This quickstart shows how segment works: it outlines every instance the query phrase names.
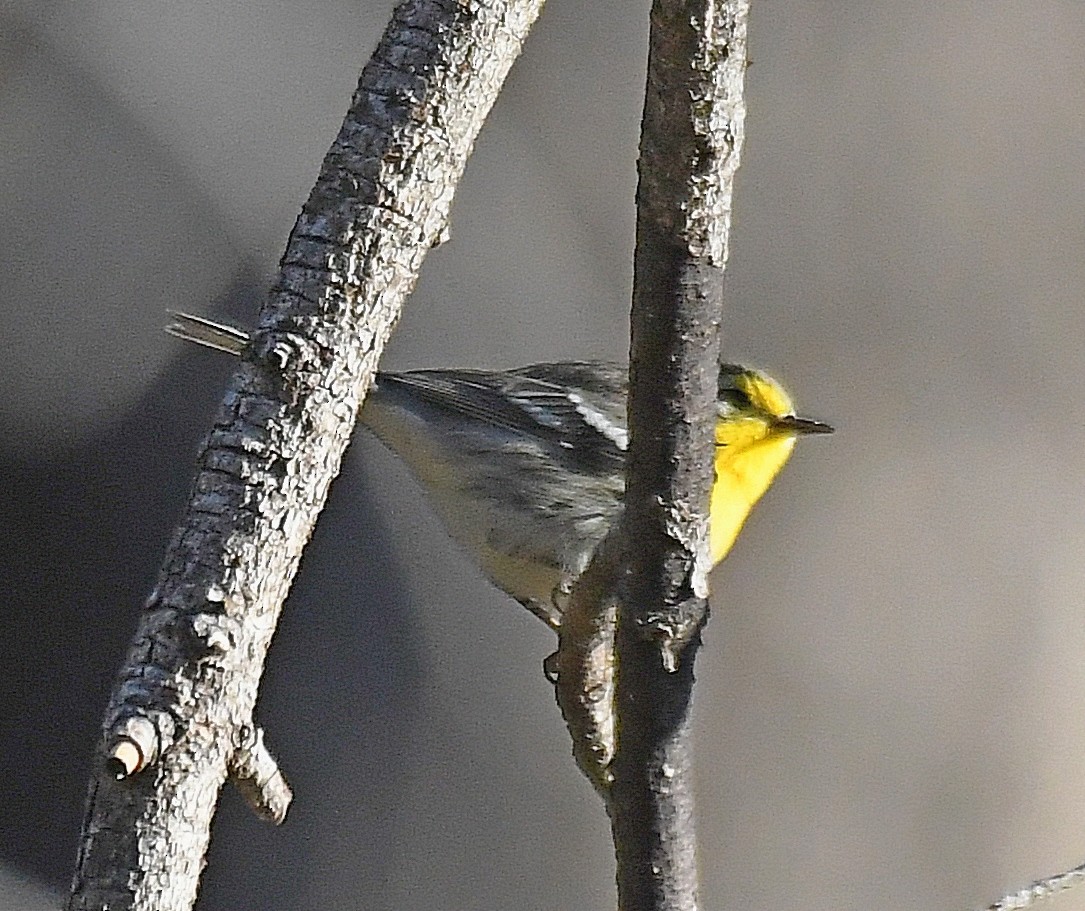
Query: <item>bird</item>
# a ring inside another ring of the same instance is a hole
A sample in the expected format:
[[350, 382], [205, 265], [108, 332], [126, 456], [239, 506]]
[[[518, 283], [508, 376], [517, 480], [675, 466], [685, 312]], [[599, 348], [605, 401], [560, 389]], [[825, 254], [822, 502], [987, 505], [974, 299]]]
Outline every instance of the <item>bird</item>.
[[[581, 573], [621, 512], [625, 485], [627, 368], [616, 363], [555, 361], [506, 370], [434, 369], [378, 373], [359, 413], [359, 421], [404, 462], [425, 491], [451, 537], [466, 550], [489, 580], [556, 631], [561, 626], [561, 593]], [[833, 433], [830, 424], [797, 416], [790, 396], [778, 382], [760, 370], [725, 362], [719, 366], [716, 408], [714, 471], [709, 508], [710, 559], [714, 567], [728, 554], [751, 511], [786, 464], [799, 436]], [[172, 313], [167, 334], [240, 357], [251, 339], [242, 329], [185, 313]]]

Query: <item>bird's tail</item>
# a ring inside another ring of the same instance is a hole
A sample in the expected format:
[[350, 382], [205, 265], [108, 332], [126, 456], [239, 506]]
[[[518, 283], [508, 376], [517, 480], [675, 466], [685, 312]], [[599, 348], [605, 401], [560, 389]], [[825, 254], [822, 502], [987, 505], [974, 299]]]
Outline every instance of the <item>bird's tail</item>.
[[238, 356], [249, 342], [248, 334], [237, 328], [185, 313], [169, 311], [173, 321], [165, 327], [165, 331], [172, 336], [210, 348]]

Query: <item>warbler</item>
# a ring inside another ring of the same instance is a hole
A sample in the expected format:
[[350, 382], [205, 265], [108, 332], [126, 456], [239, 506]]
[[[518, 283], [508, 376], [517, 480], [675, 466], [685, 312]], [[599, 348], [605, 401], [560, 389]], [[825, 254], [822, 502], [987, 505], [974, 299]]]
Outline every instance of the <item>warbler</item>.
[[[561, 625], [558, 588], [581, 573], [622, 508], [625, 479], [627, 368], [616, 364], [565, 362], [539, 364], [505, 371], [427, 370], [379, 372], [359, 414], [360, 421], [404, 461], [427, 492], [451, 536], [467, 550], [490, 580], [555, 630]], [[724, 363], [719, 370], [716, 410], [714, 474], [709, 511], [710, 549], [713, 566], [728, 554], [750, 512], [787, 461], [799, 435], [832, 433], [830, 425], [795, 415], [791, 398], [775, 380], [759, 370]], [[189, 314], [175, 313], [166, 331], [176, 337], [239, 356], [250, 340], [244, 331]]]

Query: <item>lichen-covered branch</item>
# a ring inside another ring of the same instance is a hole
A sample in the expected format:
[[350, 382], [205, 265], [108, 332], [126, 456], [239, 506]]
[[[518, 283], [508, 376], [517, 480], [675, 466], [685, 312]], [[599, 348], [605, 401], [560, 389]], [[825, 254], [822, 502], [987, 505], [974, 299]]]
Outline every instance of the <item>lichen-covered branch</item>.
[[626, 548], [617, 631], [617, 743], [608, 802], [616, 848], [619, 904], [623, 911], [693, 911], [698, 905], [689, 726], [695, 654], [707, 613], [708, 530], [706, 514], [712, 475], [723, 270], [727, 256], [733, 182], [743, 137], [748, 0], [653, 0], [648, 73], [640, 153], [631, 353], [629, 469], [625, 505]]
[[109, 704], [93, 773], [69, 908], [171, 911], [192, 907], [205, 858], [209, 827], [222, 783], [232, 775], [264, 815], [281, 819], [290, 796], [252, 715], [267, 649], [294, 572], [338, 467], [378, 358], [427, 251], [444, 236], [454, 191], [472, 144], [541, 5], [541, 0], [415, 0], [400, 5], [363, 74], [347, 115], [293, 231], [254, 338], [229, 386], [213, 428], [202, 449], [190, 500], [169, 547]]

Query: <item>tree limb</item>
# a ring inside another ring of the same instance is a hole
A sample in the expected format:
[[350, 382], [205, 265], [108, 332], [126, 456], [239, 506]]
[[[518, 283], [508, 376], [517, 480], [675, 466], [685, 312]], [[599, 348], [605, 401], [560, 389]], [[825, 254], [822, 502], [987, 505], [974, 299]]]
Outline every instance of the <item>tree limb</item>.
[[619, 907], [624, 911], [692, 911], [698, 905], [689, 726], [695, 654], [707, 614], [708, 528], [706, 515], [712, 473], [723, 270], [727, 258], [732, 186], [743, 137], [748, 0], [653, 0], [648, 72], [639, 166], [638, 211], [632, 319], [629, 464], [624, 517], [626, 572], [621, 575], [617, 646], [617, 747], [608, 804], [616, 848]]
[[222, 783], [231, 775], [267, 817], [282, 818], [290, 795], [252, 717], [259, 681], [280, 608], [339, 463], [385, 342], [428, 249], [443, 238], [453, 194], [471, 146], [538, 11], [542, 0], [411, 0], [400, 5], [360, 79], [352, 104], [290, 237], [278, 276], [242, 365], [231, 381], [215, 425], [201, 452], [190, 501], [171, 542], [109, 704], [92, 777], [69, 909], [184, 909], [192, 907], [205, 858], [210, 824]]

